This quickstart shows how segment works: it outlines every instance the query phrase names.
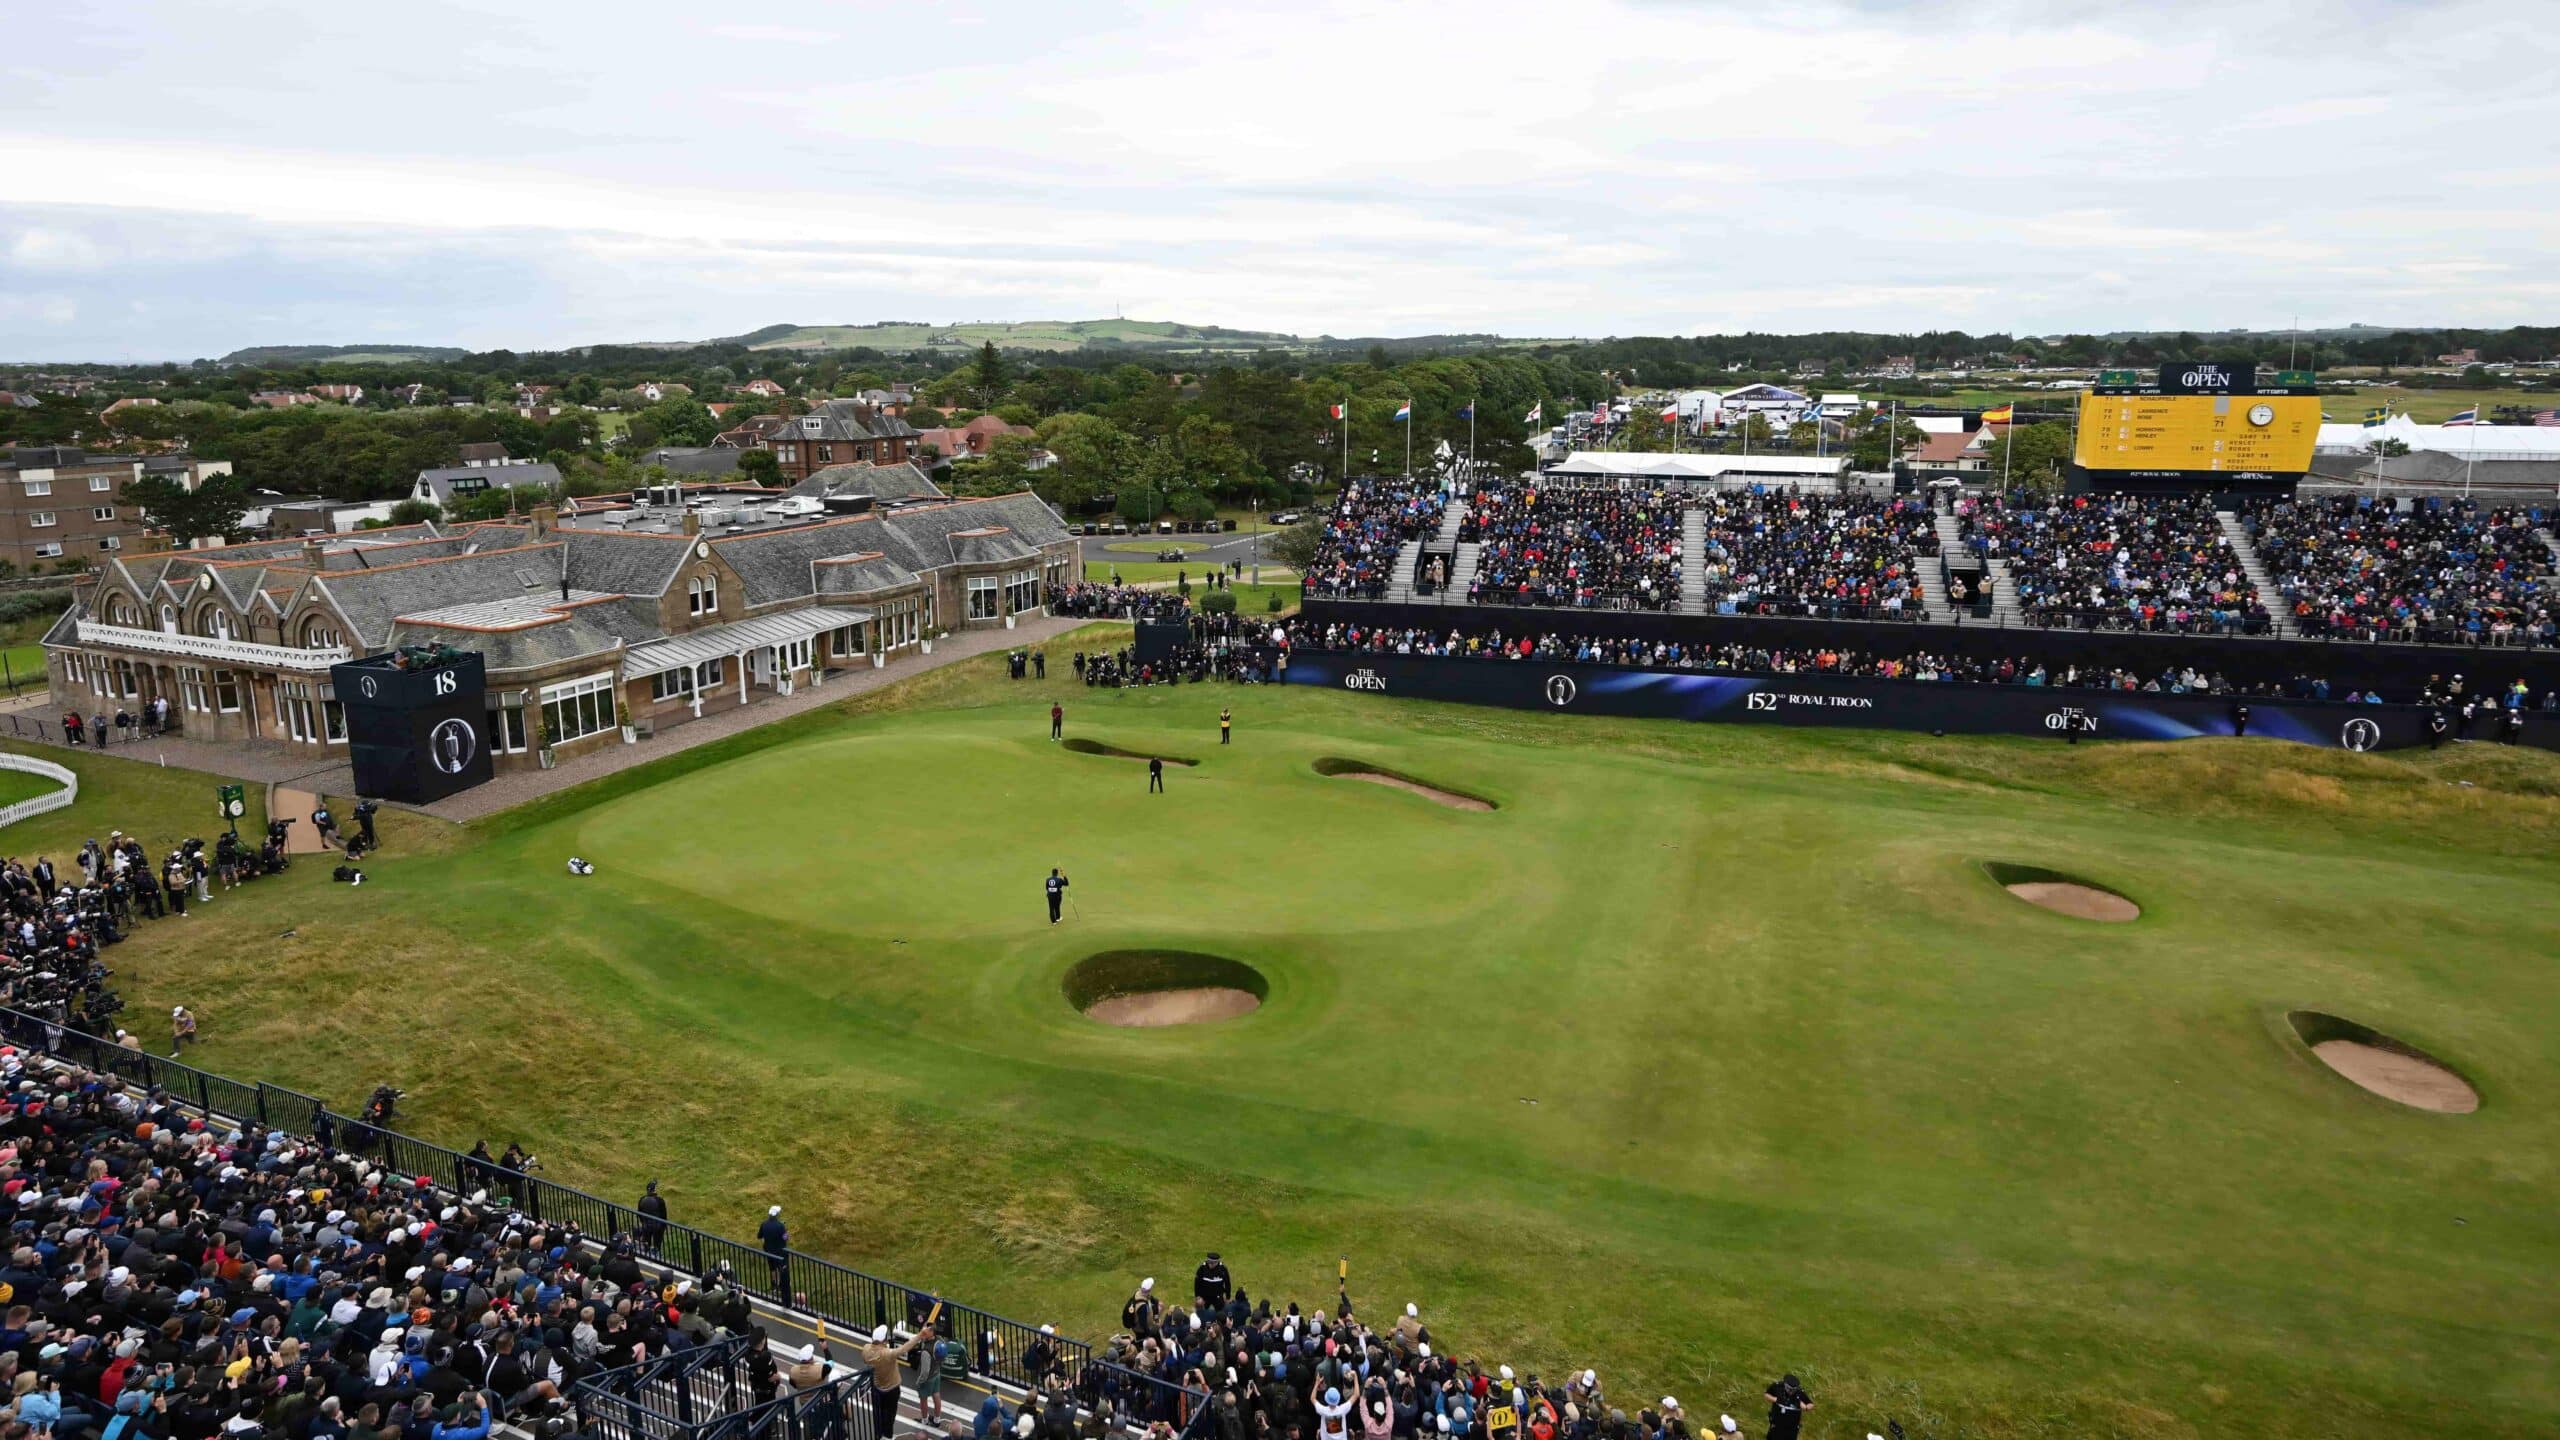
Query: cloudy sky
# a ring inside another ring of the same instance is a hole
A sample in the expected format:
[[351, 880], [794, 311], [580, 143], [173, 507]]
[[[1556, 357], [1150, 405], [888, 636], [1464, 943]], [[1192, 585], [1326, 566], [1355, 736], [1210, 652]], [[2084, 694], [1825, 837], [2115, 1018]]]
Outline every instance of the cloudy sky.
[[1550, 336], [1818, 328], [2024, 330], [2350, 323], [2549, 323], [2560, 316], [2560, 132], [2550, 0], [2170, 0], [2141, 7], [1917, 3], [1289, 3], [717, 4], [167, 3], [20, 6], [0, 61], [0, 359], [185, 359], [251, 344], [397, 341], [520, 348], [733, 334], [767, 324], [1129, 317], [1343, 335], [1479, 330]]

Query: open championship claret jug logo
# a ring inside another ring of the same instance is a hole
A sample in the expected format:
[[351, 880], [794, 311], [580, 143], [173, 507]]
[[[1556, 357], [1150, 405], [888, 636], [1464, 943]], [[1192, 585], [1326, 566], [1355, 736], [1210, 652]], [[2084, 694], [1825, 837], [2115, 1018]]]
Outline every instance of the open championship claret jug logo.
[[1554, 674], [1545, 681], [1544, 696], [1551, 705], [1561, 708], [1571, 705], [1578, 694], [1578, 684], [1570, 675]]

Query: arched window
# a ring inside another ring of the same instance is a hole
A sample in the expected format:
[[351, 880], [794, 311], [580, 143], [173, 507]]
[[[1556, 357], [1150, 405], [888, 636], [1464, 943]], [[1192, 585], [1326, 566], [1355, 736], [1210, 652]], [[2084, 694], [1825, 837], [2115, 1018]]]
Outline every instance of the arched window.
[[124, 628], [139, 628], [142, 623], [141, 609], [128, 599], [119, 597], [110, 602], [108, 618], [110, 624]]
[[208, 606], [200, 613], [199, 633], [207, 638], [230, 639], [233, 631], [230, 616], [218, 607]]
[[180, 625], [178, 611], [174, 605], [163, 603], [160, 608], [160, 624], [164, 633], [175, 635], [180, 633]]
[[315, 617], [306, 623], [304, 638], [305, 648], [318, 649], [337, 648], [344, 644], [343, 636], [337, 629], [320, 618]]
[[719, 606], [716, 577], [699, 575], [688, 583], [688, 613], [695, 616], [717, 614]]

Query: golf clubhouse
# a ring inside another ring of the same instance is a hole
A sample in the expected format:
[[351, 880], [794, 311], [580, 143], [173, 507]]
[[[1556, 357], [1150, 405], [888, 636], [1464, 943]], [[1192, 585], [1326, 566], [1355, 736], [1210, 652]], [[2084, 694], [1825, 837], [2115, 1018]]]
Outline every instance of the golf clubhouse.
[[106, 558], [44, 638], [54, 709], [109, 714], [165, 697], [172, 726], [194, 739], [343, 754], [348, 730], [330, 667], [402, 647], [442, 645], [482, 655], [486, 671], [488, 743], [500, 771], [539, 765], [796, 690], [852, 667], [883, 667], [956, 629], [1012, 626], [1020, 615], [1041, 613], [1045, 586], [1071, 584], [1080, 574], [1077, 545], [1046, 504], [1031, 494], [952, 500], [915, 481], [904, 466], [839, 466], [785, 492], [733, 488], [587, 501], [566, 519], [544, 506], [525, 519], [451, 527], [424, 525]]

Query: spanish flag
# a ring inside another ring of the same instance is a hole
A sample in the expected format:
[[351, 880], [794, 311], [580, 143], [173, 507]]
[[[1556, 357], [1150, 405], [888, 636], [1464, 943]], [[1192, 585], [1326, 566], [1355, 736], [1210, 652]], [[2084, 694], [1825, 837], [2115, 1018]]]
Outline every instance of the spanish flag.
[[1993, 409], [1986, 409], [1982, 414], [1981, 418], [1984, 423], [2012, 423], [2014, 403]]

